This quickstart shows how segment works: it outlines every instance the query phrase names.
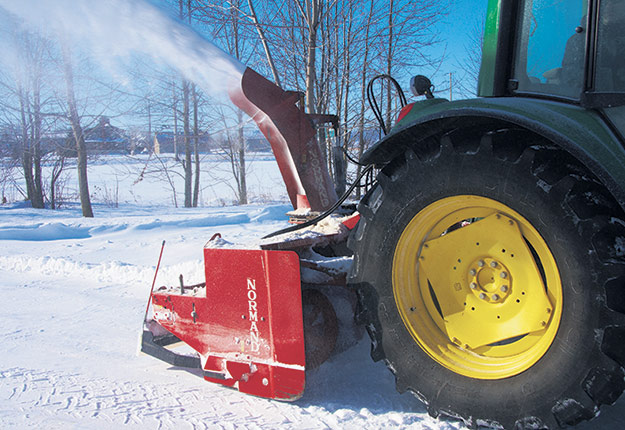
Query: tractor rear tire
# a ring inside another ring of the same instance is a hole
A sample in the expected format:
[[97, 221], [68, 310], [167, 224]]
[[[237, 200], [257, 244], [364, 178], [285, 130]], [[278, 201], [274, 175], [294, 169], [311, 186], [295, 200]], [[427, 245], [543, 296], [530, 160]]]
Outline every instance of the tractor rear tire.
[[361, 220], [348, 242], [355, 255], [349, 282], [358, 288], [363, 320], [372, 339], [372, 358], [384, 360], [396, 378], [397, 390], [414, 392], [433, 416], [445, 415], [461, 419], [468, 427], [487, 426], [520, 429], [539, 429], [573, 425], [596, 416], [600, 405], [614, 403], [624, 390], [625, 342], [625, 224], [622, 212], [602, 186], [576, 160], [543, 141], [512, 150], [513, 131], [500, 140], [494, 132], [474, 139], [452, 134], [422, 148], [411, 149], [380, 172], [376, 186], [360, 201]]

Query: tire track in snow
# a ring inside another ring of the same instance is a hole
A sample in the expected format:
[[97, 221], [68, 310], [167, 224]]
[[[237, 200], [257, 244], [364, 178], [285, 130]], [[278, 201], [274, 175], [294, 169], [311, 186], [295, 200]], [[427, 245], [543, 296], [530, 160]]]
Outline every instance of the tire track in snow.
[[[56, 423], [65, 423], [67, 429], [73, 423], [83, 428], [107, 428], [198, 429], [258, 429], [262, 428], [283, 429], [375, 429], [385, 427], [426, 430], [458, 428], [421, 416], [410, 418], [411, 414], [389, 412], [377, 414], [367, 409], [327, 409], [322, 405], [316, 406], [270, 401], [248, 396], [212, 385], [185, 387], [181, 384], [172, 384], [167, 382], [116, 380], [104, 378], [94, 378], [84, 374], [36, 370], [14, 367], [0, 372], [0, 428], [14, 427], [23, 428], [57, 428]], [[17, 414], [12, 413], [8, 421], [7, 414], [2, 414], [3, 409], [21, 412]]]
[[[75, 421], [88, 426], [93, 424], [97, 429], [109, 426], [118, 426], [142, 428], [188, 428], [193, 429], [271, 427], [279, 426], [283, 419], [279, 411], [280, 404], [266, 402], [261, 412], [253, 406], [259, 399], [247, 398], [229, 390], [223, 390], [226, 395], [210, 396], [203, 395], [201, 389], [177, 389], [165, 383], [159, 384], [140, 382], [118, 381], [101, 378], [92, 378], [79, 374], [65, 374], [53, 371], [41, 371], [17, 368], [0, 371], [0, 383], [4, 388], [0, 393], [0, 402], [14, 410], [23, 410], [18, 426], [48, 428], [48, 421], [52, 415], [61, 420]], [[235, 424], [238, 420], [242, 425], [227, 426], [228, 412]], [[7, 423], [0, 412], [0, 427], [7, 428]], [[7, 390], [11, 395], [5, 396]]]

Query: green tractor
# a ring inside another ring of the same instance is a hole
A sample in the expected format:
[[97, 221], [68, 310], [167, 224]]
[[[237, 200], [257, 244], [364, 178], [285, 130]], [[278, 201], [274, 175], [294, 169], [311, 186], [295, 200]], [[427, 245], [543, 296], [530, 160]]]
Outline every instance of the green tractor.
[[[337, 123], [335, 116], [306, 114], [301, 108], [299, 93], [284, 90], [233, 59], [230, 99], [255, 121], [271, 144], [296, 214], [307, 221], [266, 236], [256, 248], [230, 247], [216, 233], [204, 248], [206, 283], [189, 286], [152, 288], [144, 319], [142, 351], [174, 365], [201, 369], [204, 379], [262, 397], [294, 401], [303, 394], [307, 370], [324, 361], [335, 348], [339, 334], [336, 315], [323, 295], [344, 287], [358, 295], [357, 319], [365, 324], [372, 339], [372, 358], [385, 361], [395, 376], [399, 392], [411, 391], [426, 404], [430, 414], [457, 417], [471, 427], [539, 429], [573, 425], [598, 415], [600, 405], [613, 404], [625, 389], [625, 60], [625, 0], [489, 0], [478, 99], [451, 102], [433, 97], [430, 81], [420, 75], [412, 80], [412, 90], [428, 99], [404, 106], [395, 126], [359, 160], [367, 166], [341, 199], [337, 197], [316, 138], [315, 124]], [[330, 217], [373, 165], [379, 169], [378, 179], [358, 205], [358, 215], [347, 205], [349, 215]], [[197, 352], [195, 357], [175, 353], [167, 347], [181, 340]], [[327, 216], [324, 227], [313, 230]]]
[[457, 417], [470, 426], [539, 429], [573, 425], [598, 415], [600, 405], [613, 404], [625, 389], [625, 51], [625, 1], [619, 0], [489, 0], [478, 91], [480, 98], [450, 102], [433, 97], [423, 78], [414, 80], [414, 91], [429, 99], [405, 106], [390, 133], [370, 149], [360, 161], [380, 168], [376, 183], [359, 204], [361, 219], [348, 242], [355, 256], [348, 282], [358, 288], [362, 318], [372, 339], [372, 357], [385, 361], [395, 376], [399, 392], [410, 391], [426, 404], [430, 414]]

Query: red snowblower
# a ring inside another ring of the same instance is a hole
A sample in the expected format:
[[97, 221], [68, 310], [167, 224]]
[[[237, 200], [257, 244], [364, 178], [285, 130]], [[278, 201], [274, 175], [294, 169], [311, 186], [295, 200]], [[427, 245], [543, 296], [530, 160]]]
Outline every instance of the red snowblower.
[[[336, 307], [348, 308], [346, 326], [352, 321], [357, 297], [346, 287], [346, 274], [351, 262], [345, 243], [349, 232], [358, 223], [358, 214], [341, 208], [317, 138], [317, 129], [329, 124], [336, 129], [338, 121], [334, 115], [313, 115], [303, 112], [302, 93], [285, 91], [247, 67], [239, 85], [229, 91], [230, 100], [254, 120], [271, 145], [294, 209], [290, 214], [295, 225], [263, 239], [256, 249], [231, 249], [218, 233], [204, 247], [205, 283], [185, 286], [181, 275], [179, 286], [152, 288], [144, 323], [141, 350], [174, 366], [200, 369], [205, 379], [257, 396], [286, 400], [298, 400], [305, 388], [305, 369], [318, 366], [329, 357], [341, 342]], [[173, 347], [183, 342], [193, 352], [177, 352]], [[359, 333], [358, 328], [352, 324], [352, 332]]]

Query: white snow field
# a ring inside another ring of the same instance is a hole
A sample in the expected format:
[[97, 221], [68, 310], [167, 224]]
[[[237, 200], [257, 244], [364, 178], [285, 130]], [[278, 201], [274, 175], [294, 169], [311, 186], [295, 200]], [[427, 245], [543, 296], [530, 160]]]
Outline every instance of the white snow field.
[[[409, 394], [401, 395], [395, 392], [393, 376], [382, 363], [373, 363], [369, 356], [368, 338], [307, 374], [307, 388], [303, 397], [293, 404], [257, 398], [207, 382], [194, 373], [172, 367], [147, 355], [136, 355], [138, 337], [162, 240], [167, 240], [157, 285], [175, 284], [181, 272], [190, 283], [203, 281], [202, 247], [215, 231], [232, 242], [246, 243], [286, 225], [284, 214], [291, 206], [276, 201], [237, 207], [208, 206], [192, 209], [174, 209], [161, 182], [147, 179], [135, 186], [133, 176], [116, 175], [120, 191], [117, 209], [96, 199], [94, 219], [83, 219], [75, 202], [59, 210], [34, 210], [13, 202], [0, 207], [0, 428], [73, 429], [137, 428], [142, 429], [370, 429], [392, 428], [413, 429], [461, 429], [459, 422], [431, 419], [421, 404]], [[103, 184], [124, 166], [113, 158], [90, 168], [92, 184]], [[602, 412], [601, 428], [619, 429], [624, 427], [623, 400]], [[264, 180], [275, 178], [275, 165], [256, 165]], [[223, 186], [220, 193], [204, 200], [232, 199], [229, 186]], [[275, 188], [275, 201], [283, 198], [282, 188]], [[595, 421], [579, 428], [597, 428]], [[137, 186], [144, 187], [139, 200]], [[252, 180], [252, 190], [261, 182]]]

